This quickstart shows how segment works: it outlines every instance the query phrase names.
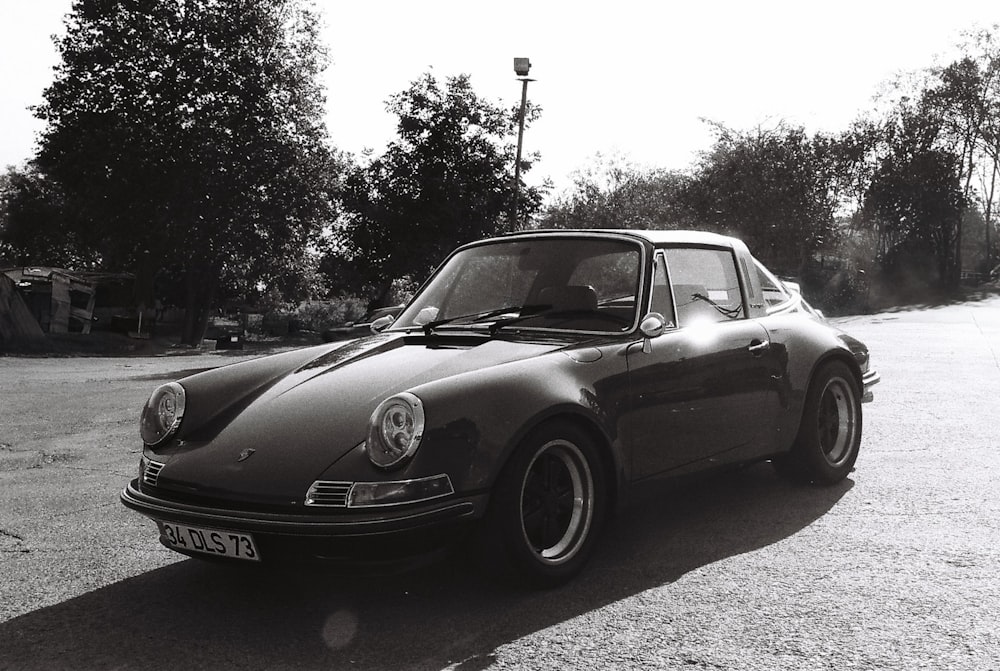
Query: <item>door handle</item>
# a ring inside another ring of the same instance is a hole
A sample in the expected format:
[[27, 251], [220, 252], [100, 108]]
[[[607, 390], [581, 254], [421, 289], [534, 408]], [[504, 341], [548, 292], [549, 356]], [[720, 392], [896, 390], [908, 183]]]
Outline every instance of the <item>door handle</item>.
[[755, 339], [750, 344], [747, 349], [754, 356], [760, 356], [768, 350], [770, 346], [770, 341], [762, 341]]

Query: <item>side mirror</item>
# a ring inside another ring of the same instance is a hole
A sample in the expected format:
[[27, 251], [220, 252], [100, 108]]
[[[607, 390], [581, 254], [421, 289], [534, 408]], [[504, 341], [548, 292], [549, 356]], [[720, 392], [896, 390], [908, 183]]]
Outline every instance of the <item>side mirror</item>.
[[665, 318], [662, 314], [655, 312], [651, 312], [644, 317], [641, 322], [639, 327], [640, 331], [645, 338], [654, 338], [663, 334], [666, 329], [666, 322]]
[[431, 306], [421, 309], [413, 320], [414, 324], [422, 326], [436, 320], [439, 313], [439, 308]]
[[370, 327], [372, 333], [379, 333], [393, 323], [395, 319], [392, 315], [386, 315], [371, 322]]
[[666, 329], [666, 322], [665, 317], [661, 314], [656, 312], [652, 312], [643, 317], [640, 323], [639, 329], [644, 338], [642, 349], [644, 353], [651, 353], [651, 349], [650, 340], [663, 334]]

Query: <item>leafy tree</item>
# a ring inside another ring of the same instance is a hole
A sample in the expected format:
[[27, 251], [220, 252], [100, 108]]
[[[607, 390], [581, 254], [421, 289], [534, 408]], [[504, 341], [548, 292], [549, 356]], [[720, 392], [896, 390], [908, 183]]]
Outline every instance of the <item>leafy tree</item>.
[[885, 155], [888, 149], [887, 132], [882, 122], [863, 117], [854, 121], [847, 130], [835, 135], [827, 136], [816, 136], [815, 141], [818, 149], [831, 169], [831, 184], [837, 203], [837, 211], [853, 213], [860, 211], [867, 193], [879, 164], [880, 157]]
[[107, 268], [155, 274], [160, 268], [175, 267], [183, 274], [187, 309], [183, 341], [193, 344], [201, 341], [211, 306], [225, 295], [250, 292], [255, 285], [275, 281], [275, 268], [295, 267], [312, 235], [332, 216], [331, 191], [338, 166], [327, 147], [322, 115], [324, 100], [317, 80], [326, 59], [319, 45], [316, 14], [303, 0], [74, 0], [65, 37], [58, 43], [62, 60], [36, 114], [47, 123], [36, 162], [44, 175], [60, 185], [67, 211], [76, 214], [63, 225], [91, 244]]
[[574, 185], [570, 191], [555, 198], [546, 208], [540, 222], [541, 226], [555, 228], [616, 228], [661, 229], [681, 228], [690, 224], [690, 214], [678, 198], [688, 181], [684, 175], [660, 169], [643, 170], [619, 156], [603, 156], [598, 154], [592, 164], [575, 172], [573, 178]]
[[[443, 86], [428, 72], [404, 91], [391, 97], [386, 108], [398, 117], [397, 136], [383, 154], [353, 168], [345, 182], [344, 214], [338, 229], [342, 254], [351, 266], [355, 288], [367, 288], [376, 296], [372, 304], [383, 305], [388, 298], [393, 280], [407, 276], [420, 280], [456, 245], [512, 228], [508, 215], [512, 205], [517, 111], [503, 109], [475, 94], [468, 75], [447, 78]], [[521, 185], [519, 219], [539, 209], [542, 190]], [[528, 108], [526, 123], [537, 117], [539, 109]], [[531, 166], [531, 160], [522, 159], [522, 173]]]
[[967, 33], [963, 49], [965, 56], [944, 67], [931, 69], [931, 74], [937, 81], [927, 91], [928, 102], [943, 119], [943, 135], [951, 152], [961, 155], [960, 173], [963, 179], [963, 193], [967, 199], [981, 207], [985, 218], [985, 233], [984, 248], [987, 261], [992, 253], [993, 216], [997, 182], [1000, 171], [1000, 44], [996, 25], [991, 29], [981, 29]]
[[851, 160], [859, 160], [861, 166], [853, 169], [866, 180], [866, 189], [855, 219], [856, 223], [875, 232], [877, 241], [875, 255], [883, 270], [895, 278], [904, 277], [929, 280], [945, 289], [957, 286], [961, 269], [962, 221], [970, 200], [965, 188], [969, 183], [964, 171], [968, 155], [965, 143], [954, 138], [954, 124], [942, 106], [939, 90], [925, 80], [909, 95], [901, 95], [879, 124], [865, 127], [870, 134], [847, 136], [841, 139], [849, 147], [864, 147]]
[[[948, 160], [958, 176], [961, 193], [968, 208], [980, 208], [985, 222], [970, 232], [978, 237], [983, 250], [969, 258], [982, 258], [985, 266], [992, 251], [995, 229], [994, 216], [997, 180], [1000, 175], [1000, 43], [997, 39], [997, 27], [968, 32], [959, 47], [964, 55], [945, 66], [928, 68], [896, 83], [894, 89], [897, 99], [885, 116], [881, 148], [876, 153], [876, 166], [891, 160], [894, 171], [921, 154], [925, 160], [928, 153], [942, 152], [954, 158]], [[952, 260], [941, 259], [953, 277], [937, 279], [948, 286], [956, 286], [963, 263], [961, 250], [970, 248], [964, 242], [964, 225], [949, 218], [938, 222], [941, 227], [958, 226], [956, 231], [944, 230], [935, 232], [936, 237], [954, 240], [954, 249], [934, 252]], [[915, 238], [927, 240], [927, 231], [918, 233], [906, 223], [895, 227], [912, 233]], [[944, 196], [951, 191], [936, 185], [930, 190]], [[875, 222], [884, 229], [879, 237], [885, 242], [885, 221]], [[919, 244], [918, 240], [907, 241], [907, 247]], [[970, 224], [978, 220], [966, 217]]]
[[986, 254], [986, 248], [983, 244], [983, 239], [989, 239], [984, 213], [973, 203], [968, 203], [962, 218], [962, 227], [961, 256], [963, 268], [982, 274], [988, 273], [996, 265], [988, 260]]
[[65, 225], [67, 218], [73, 215], [63, 207], [64, 198], [59, 185], [29, 166], [21, 171], [12, 167], [0, 177], [0, 265], [47, 265], [80, 269], [94, 268], [98, 259], [91, 251], [91, 245], [80, 238], [78, 232]]
[[813, 252], [830, 239], [835, 230], [834, 215], [836, 203], [832, 168], [820, 141], [808, 138], [802, 129], [780, 125], [774, 129], [759, 128], [749, 132], [740, 132], [716, 125], [718, 137], [714, 147], [702, 157], [684, 197], [703, 225], [721, 232], [728, 232], [742, 237], [761, 260], [775, 269], [800, 273]]
[[1000, 71], [988, 66], [985, 70], [972, 58], [967, 56], [945, 67], [931, 71], [940, 79], [940, 83], [925, 91], [925, 103], [941, 121], [942, 140], [949, 149], [961, 157], [960, 173], [963, 178], [963, 191], [967, 196], [972, 188], [978, 149], [982, 146], [985, 130], [992, 122], [991, 117], [994, 111], [989, 98], [990, 89], [994, 86], [993, 80], [1000, 77]]
[[885, 269], [891, 273], [899, 273], [907, 261], [919, 268], [922, 258], [934, 264], [939, 286], [952, 287], [958, 282], [960, 232], [967, 201], [962, 192], [959, 170], [959, 157], [942, 149], [919, 148], [912, 151], [899, 151], [883, 160], [874, 177], [866, 199], [865, 208], [869, 220], [873, 222], [879, 234], [879, 256]]

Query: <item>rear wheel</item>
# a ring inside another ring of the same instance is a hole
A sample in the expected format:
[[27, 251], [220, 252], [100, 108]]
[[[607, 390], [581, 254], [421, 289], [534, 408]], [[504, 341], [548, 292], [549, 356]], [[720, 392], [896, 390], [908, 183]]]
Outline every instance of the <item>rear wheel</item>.
[[821, 484], [834, 484], [844, 479], [851, 471], [858, 456], [862, 429], [862, 414], [858, 384], [850, 368], [842, 362], [835, 361], [823, 365], [818, 371], [807, 393], [803, 414], [796, 440], [790, 453], [775, 460], [775, 465], [782, 474], [794, 480], [815, 482]]
[[567, 422], [552, 422], [533, 432], [514, 454], [498, 481], [491, 512], [494, 530], [498, 532], [504, 551], [514, 567], [531, 582], [539, 586], [552, 586], [565, 582], [579, 572], [590, 556], [605, 514], [606, 500], [605, 476], [596, 447], [586, 432]]

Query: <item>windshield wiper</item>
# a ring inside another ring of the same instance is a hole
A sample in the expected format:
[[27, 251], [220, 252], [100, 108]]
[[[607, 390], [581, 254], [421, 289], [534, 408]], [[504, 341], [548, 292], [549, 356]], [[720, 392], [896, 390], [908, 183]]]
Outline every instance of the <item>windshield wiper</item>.
[[626, 326], [630, 326], [632, 322], [620, 316], [584, 308], [574, 309], [554, 309], [550, 306], [541, 306], [543, 309], [527, 314], [523, 313], [518, 316], [495, 321], [490, 327], [490, 334], [495, 335], [497, 331], [507, 326], [535, 317], [551, 317], [569, 319], [577, 317], [586, 317], [603, 320], [617, 324], [622, 327], [618, 332], [623, 332]]
[[531, 306], [514, 305], [480, 312], [434, 320], [423, 325], [423, 330], [426, 335], [430, 335], [434, 329], [440, 326], [461, 321], [466, 321], [472, 323], [490, 319], [511, 312], [518, 312], [523, 316], [527, 317], [524, 311], [535, 310], [549, 306], [529, 305]]

